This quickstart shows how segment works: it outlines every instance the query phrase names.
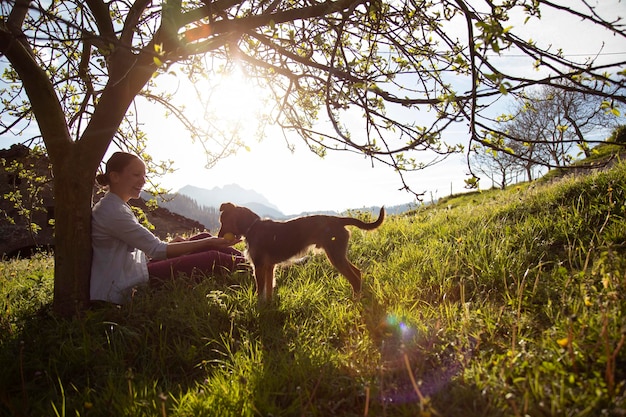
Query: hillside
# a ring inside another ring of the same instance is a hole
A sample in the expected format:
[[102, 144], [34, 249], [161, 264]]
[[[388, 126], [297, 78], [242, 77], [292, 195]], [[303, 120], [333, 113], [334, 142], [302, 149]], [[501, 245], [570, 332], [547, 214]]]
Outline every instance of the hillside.
[[179, 214], [172, 210], [162, 207], [153, 208], [146, 205], [146, 199], [134, 199], [129, 202], [131, 206], [141, 209], [152, 226], [154, 226], [153, 233], [163, 240], [171, 237], [189, 235], [205, 230], [205, 225], [195, 220]]
[[[219, 229], [219, 212], [218, 208], [205, 206], [200, 204], [192, 198], [182, 194], [168, 194], [155, 197], [158, 207], [166, 209], [172, 212], [193, 220], [201, 224], [202, 227], [210, 231], [215, 231]], [[146, 192], [142, 192], [141, 197], [147, 201], [155, 199], [153, 196]]]
[[450, 417], [555, 416], [620, 416], [626, 414], [626, 164], [622, 162], [607, 170], [494, 190], [464, 194], [398, 216], [390, 216], [377, 231], [353, 230], [349, 257], [364, 273], [364, 289], [360, 297], [353, 297], [346, 279], [338, 275], [323, 256], [313, 256], [307, 263], [278, 269], [276, 302], [266, 306], [257, 305], [252, 277], [245, 272], [198, 282], [181, 278], [159, 290], [139, 289], [132, 305], [91, 311], [81, 318], [67, 322], [51, 316], [52, 266], [48, 258], [1, 263], [0, 277], [0, 369], [0, 415], [65, 415], [174, 416], [445, 416]]

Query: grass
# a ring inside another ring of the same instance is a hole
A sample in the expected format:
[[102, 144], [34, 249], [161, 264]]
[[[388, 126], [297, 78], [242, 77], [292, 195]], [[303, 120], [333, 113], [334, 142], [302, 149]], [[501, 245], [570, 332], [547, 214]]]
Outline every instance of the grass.
[[49, 313], [52, 293], [52, 260], [44, 256], [0, 263], [0, 413], [8, 415], [49, 416], [443, 416], [589, 416], [626, 414], [626, 217], [626, 164], [621, 163], [609, 171], [544, 183], [525, 184], [502, 191], [495, 190], [457, 196], [407, 214], [391, 217], [375, 232], [354, 231], [349, 257], [362, 268], [365, 278], [362, 297], [353, 300], [349, 284], [319, 255], [304, 265], [284, 268], [278, 272], [277, 300], [269, 306], [258, 307], [251, 277], [245, 273], [196, 280], [183, 277], [158, 290], [140, 289], [129, 306], [94, 310], [75, 320], [60, 320]]

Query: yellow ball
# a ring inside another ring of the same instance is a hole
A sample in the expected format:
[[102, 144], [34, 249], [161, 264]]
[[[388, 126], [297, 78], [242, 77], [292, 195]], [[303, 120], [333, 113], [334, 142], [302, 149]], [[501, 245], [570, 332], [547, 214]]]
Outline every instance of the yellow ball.
[[236, 237], [233, 233], [229, 232], [227, 233], [225, 233], [223, 237], [228, 241], [232, 241], [236, 240]]

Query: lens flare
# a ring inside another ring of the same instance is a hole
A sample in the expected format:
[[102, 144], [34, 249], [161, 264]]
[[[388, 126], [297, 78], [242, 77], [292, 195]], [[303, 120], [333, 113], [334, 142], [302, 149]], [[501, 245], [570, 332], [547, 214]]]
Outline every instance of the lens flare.
[[384, 321], [384, 325], [388, 331], [395, 333], [399, 333], [403, 338], [411, 334], [411, 328], [405, 323], [395, 314], [388, 314]]

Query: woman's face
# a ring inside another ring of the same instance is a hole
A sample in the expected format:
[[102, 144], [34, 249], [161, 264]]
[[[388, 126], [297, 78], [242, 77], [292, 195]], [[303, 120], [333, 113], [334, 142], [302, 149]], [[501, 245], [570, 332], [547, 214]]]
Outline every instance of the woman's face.
[[110, 191], [118, 195], [123, 201], [127, 201], [132, 198], [139, 198], [141, 192], [146, 180], [145, 176], [146, 172], [145, 164], [140, 159], [134, 159], [120, 172], [111, 172], [111, 178]]

